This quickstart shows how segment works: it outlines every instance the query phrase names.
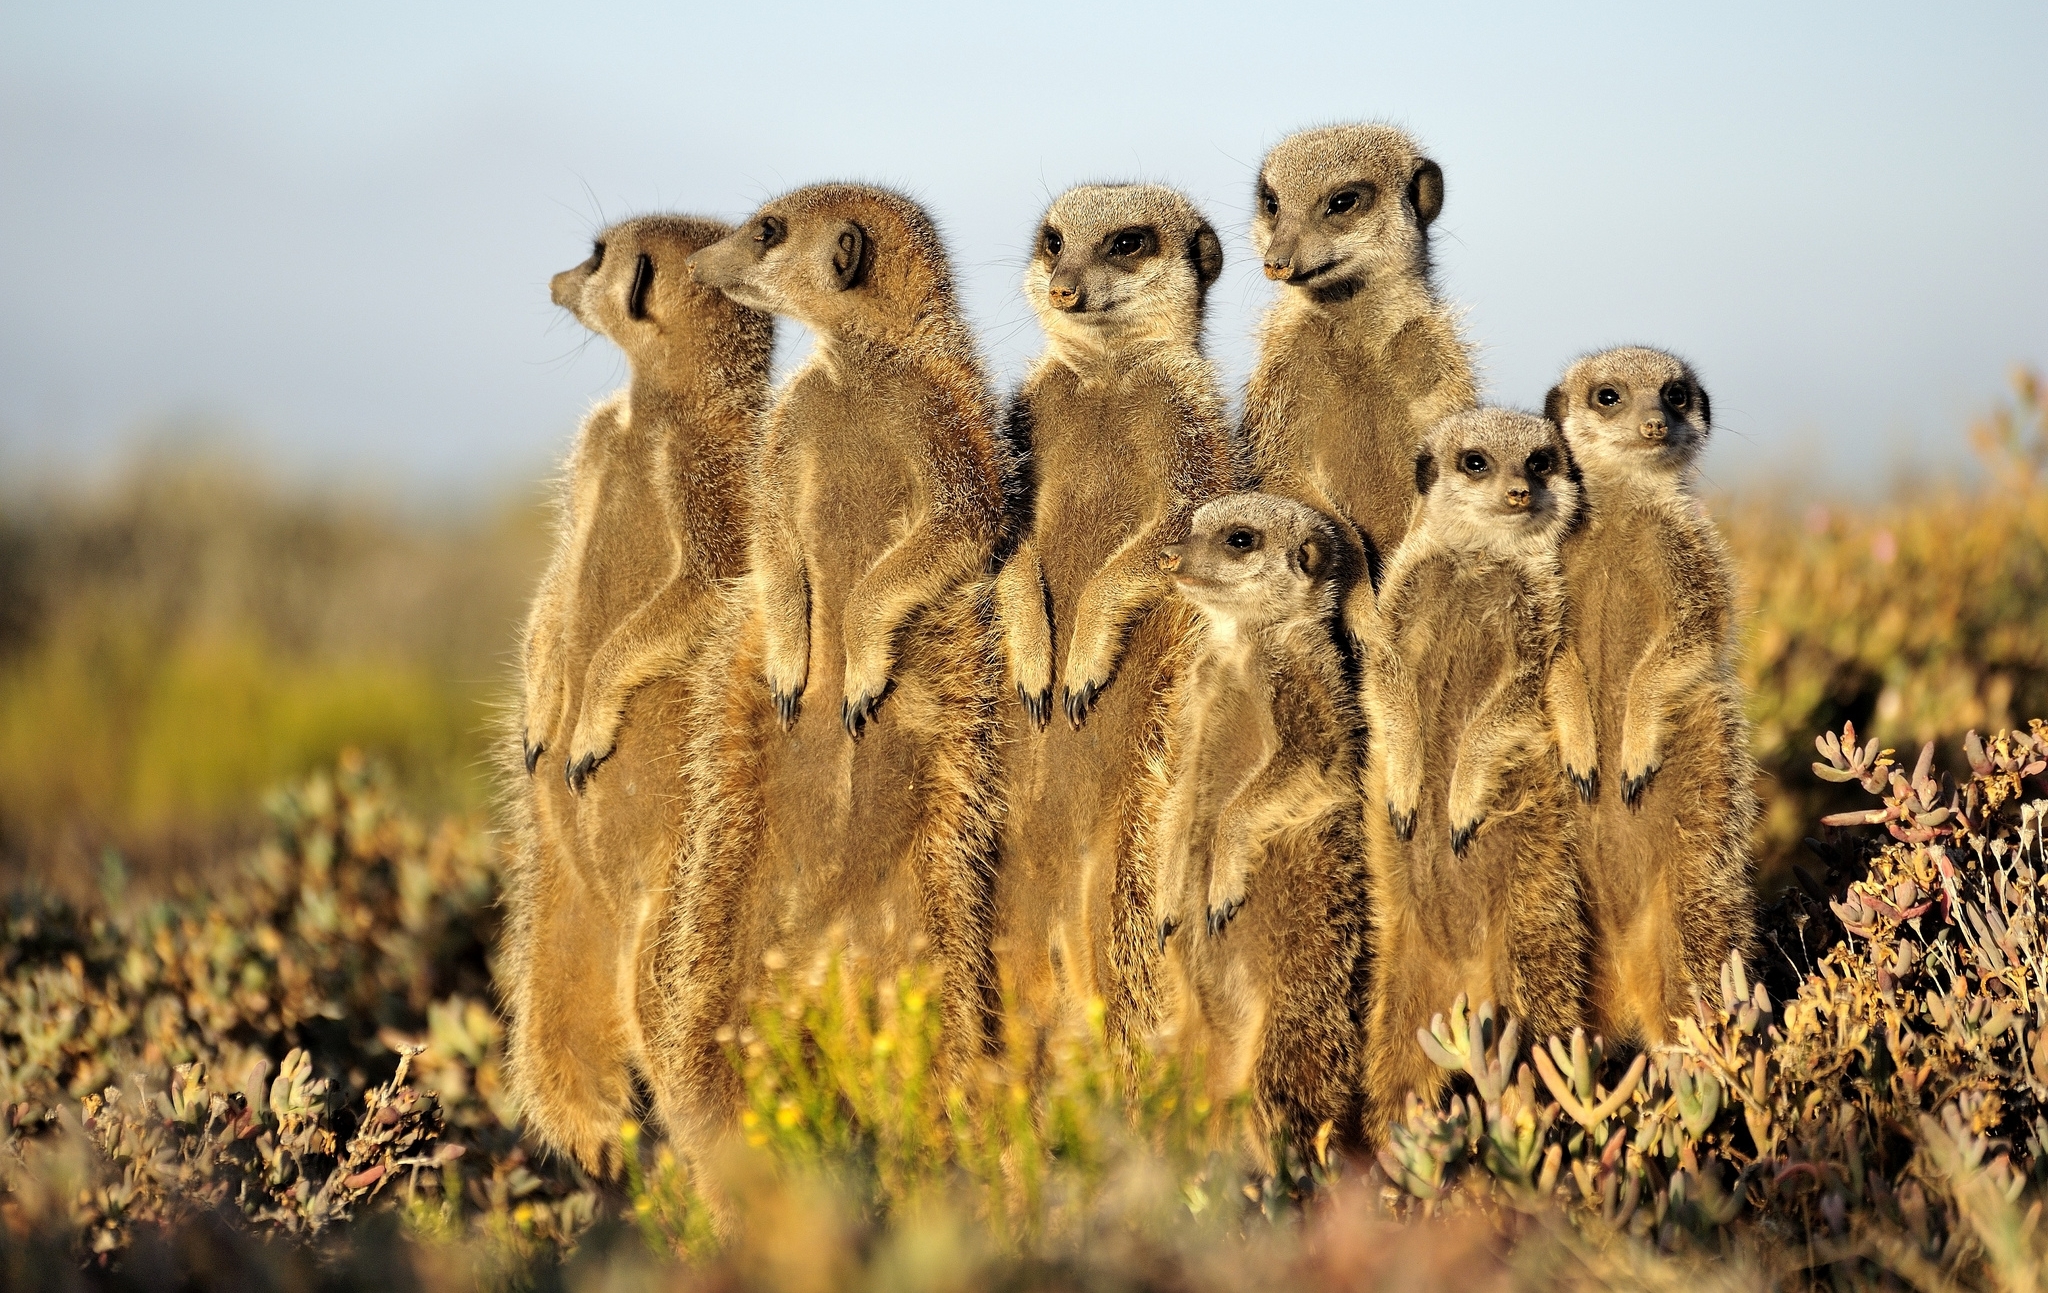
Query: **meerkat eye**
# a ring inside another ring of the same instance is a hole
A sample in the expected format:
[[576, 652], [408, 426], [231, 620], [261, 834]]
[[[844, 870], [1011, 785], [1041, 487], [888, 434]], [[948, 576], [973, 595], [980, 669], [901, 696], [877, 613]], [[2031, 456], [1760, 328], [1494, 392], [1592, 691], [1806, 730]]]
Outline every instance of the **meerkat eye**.
[[1326, 214], [1333, 215], [1345, 213], [1355, 208], [1359, 202], [1359, 193], [1354, 190], [1344, 190], [1329, 198]]
[[1057, 257], [1061, 252], [1063, 247], [1063, 238], [1057, 230], [1047, 227], [1043, 235], [1043, 246], [1046, 254]]
[[594, 274], [601, 269], [604, 259], [606, 248], [605, 242], [601, 240], [594, 240], [593, 249], [589, 262], [589, 272]]
[[1691, 393], [1689, 387], [1682, 381], [1673, 381], [1666, 386], [1663, 393], [1665, 401], [1675, 410], [1685, 411], [1691, 403]]
[[1594, 402], [1603, 407], [1613, 407], [1621, 402], [1621, 395], [1613, 386], [1600, 386], [1594, 393]]
[[1264, 188], [1260, 196], [1261, 204], [1265, 213], [1269, 216], [1277, 215], [1280, 205], [1276, 194], [1271, 188]]
[[1257, 547], [1258, 535], [1256, 531], [1244, 527], [1232, 531], [1225, 537], [1225, 544], [1232, 549], [1241, 552], [1251, 551]]
[[1554, 466], [1554, 458], [1548, 449], [1539, 449], [1530, 454], [1525, 465], [1527, 473], [1531, 476], [1541, 478], [1550, 474]]
[[1460, 457], [1460, 469], [1468, 475], [1476, 477], [1485, 474], [1489, 468], [1488, 460], [1483, 453], [1475, 450], [1468, 450]]
[[786, 223], [778, 217], [769, 216], [761, 220], [756, 231], [755, 240], [762, 244], [764, 251], [775, 247], [784, 241], [787, 235]]
[[1110, 255], [1121, 257], [1128, 257], [1142, 254], [1151, 243], [1153, 236], [1151, 230], [1140, 228], [1132, 228], [1119, 231], [1111, 236], [1109, 247]]

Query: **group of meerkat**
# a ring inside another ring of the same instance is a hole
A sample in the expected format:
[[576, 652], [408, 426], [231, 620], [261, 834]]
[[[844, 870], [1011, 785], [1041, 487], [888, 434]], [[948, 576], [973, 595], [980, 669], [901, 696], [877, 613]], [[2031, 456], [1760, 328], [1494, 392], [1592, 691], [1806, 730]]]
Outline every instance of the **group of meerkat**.
[[[942, 1029], [941, 1081], [1006, 1045], [1037, 1046], [1095, 1002], [1119, 1056], [1162, 1045], [1200, 1056], [1218, 1093], [1249, 1092], [1266, 1130], [1370, 1146], [1411, 1090], [1431, 1097], [1442, 1079], [1415, 1034], [1458, 995], [1496, 1001], [1538, 1037], [1580, 1026], [1649, 1046], [1752, 933], [1748, 843], [1756, 812], [1733, 655], [1733, 571], [1692, 484], [1710, 422], [1706, 392], [1686, 364], [1658, 350], [1616, 349], [1575, 362], [1535, 414], [1479, 406], [1467, 345], [1432, 283], [1428, 233], [1444, 202], [1443, 172], [1399, 129], [1356, 124], [1299, 132], [1259, 167], [1252, 241], [1279, 290], [1235, 424], [1201, 337], [1223, 244], [1187, 197], [1155, 184], [1084, 185], [1059, 195], [1040, 219], [1024, 284], [1047, 345], [1006, 408], [990, 386], [933, 221], [904, 196], [859, 184], [806, 186], [740, 223], [648, 216], [605, 229], [587, 260], [553, 279], [553, 299], [626, 352], [632, 380], [587, 416], [567, 468], [560, 542], [526, 626], [520, 730], [505, 745], [515, 856], [501, 969], [514, 1085], [530, 1130], [595, 1173], [617, 1168], [618, 1127], [643, 1086], [670, 1135], [699, 1155], [731, 1133], [741, 1094], [730, 1052], [775, 970], [844, 957], [878, 978], [922, 962]], [[774, 314], [809, 328], [815, 349], [778, 389], [768, 383]]]

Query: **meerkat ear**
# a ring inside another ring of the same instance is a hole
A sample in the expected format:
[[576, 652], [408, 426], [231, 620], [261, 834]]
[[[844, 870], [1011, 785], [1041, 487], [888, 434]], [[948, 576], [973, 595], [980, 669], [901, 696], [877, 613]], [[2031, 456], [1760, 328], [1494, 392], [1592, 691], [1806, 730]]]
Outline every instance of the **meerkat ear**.
[[1330, 557], [1330, 548], [1319, 539], [1312, 537], [1304, 540], [1290, 556], [1290, 564], [1298, 574], [1311, 580], [1319, 579], [1326, 571]]
[[1426, 449], [1417, 454], [1415, 461], [1415, 482], [1418, 495], [1426, 495], [1437, 479], [1437, 468], [1432, 454]]
[[861, 279], [867, 252], [868, 242], [865, 232], [858, 224], [850, 221], [841, 224], [832, 241], [829, 262], [829, 271], [839, 290], [848, 290], [858, 285]]
[[1426, 229], [1441, 212], [1444, 198], [1443, 176], [1440, 167], [1431, 160], [1422, 159], [1409, 182], [1408, 197], [1421, 225]]
[[627, 312], [630, 318], [641, 320], [646, 318], [646, 302], [654, 277], [654, 268], [650, 257], [642, 252], [636, 259], [634, 273], [627, 300]]
[[1190, 244], [1190, 255], [1195, 265], [1200, 285], [1205, 289], [1219, 277], [1223, 264], [1223, 252], [1218, 236], [1210, 225], [1204, 222], [1196, 232]]
[[1543, 414], [1546, 419], [1561, 428], [1569, 412], [1568, 399], [1561, 384], [1551, 388], [1546, 395], [1543, 407]]

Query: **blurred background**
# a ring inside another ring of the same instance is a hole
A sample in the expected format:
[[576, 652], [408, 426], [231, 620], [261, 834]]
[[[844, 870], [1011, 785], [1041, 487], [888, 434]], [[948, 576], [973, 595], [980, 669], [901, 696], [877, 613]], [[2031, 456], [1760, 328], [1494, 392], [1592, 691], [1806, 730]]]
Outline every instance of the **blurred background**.
[[108, 4], [27, 5], [0, 4], [0, 871], [89, 879], [112, 853], [138, 869], [188, 866], [246, 828], [262, 788], [357, 745], [385, 757], [424, 807], [481, 811], [490, 793], [482, 758], [524, 599], [547, 549], [546, 484], [584, 409], [624, 375], [615, 352], [548, 305], [545, 286], [609, 219], [669, 208], [736, 218], [781, 189], [827, 177], [894, 183], [926, 202], [949, 233], [968, 308], [1006, 385], [1040, 345], [1016, 286], [1038, 210], [1070, 182], [1138, 177], [1184, 187], [1224, 232], [1228, 268], [1213, 301], [1210, 346], [1235, 386], [1269, 295], [1245, 239], [1251, 187], [1263, 149], [1303, 124], [1376, 117], [1413, 130], [1448, 173], [1436, 247], [1443, 289], [1464, 305], [1490, 399], [1530, 405], [1575, 353], [1638, 339], [1681, 350], [1703, 371], [1721, 421], [1706, 473], [1756, 601], [1748, 668], [1773, 800], [1772, 849], [1791, 848], [1811, 803], [1803, 768], [1813, 731], [1851, 717], [1901, 743], [2048, 714], [2048, 572], [2038, 393], [2024, 374], [2048, 360], [2048, 6], [1585, 6], [1564, 17], [1506, 5], [1035, 5], [988, 16], [971, 7]]

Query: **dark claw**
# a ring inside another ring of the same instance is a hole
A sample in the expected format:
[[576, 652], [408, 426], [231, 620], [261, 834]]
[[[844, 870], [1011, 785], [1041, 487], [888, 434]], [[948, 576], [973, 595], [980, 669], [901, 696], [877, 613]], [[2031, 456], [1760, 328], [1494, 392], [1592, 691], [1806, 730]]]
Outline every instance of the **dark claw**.
[[1655, 774], [1655, 769], [1648, 769], [1639, 776], [1624, 779], [1622, 790], [1624, 802], [1632, 809], [1640, 809], [1642, 797]]
[[1594, 768], [1581, 777], [1577, 772], [1567, 769], [1568, 777], [1583, 803], [1592, 803], [1596, 797], [1598, 788], [1598, 769]]
[[528, 744], [526, 740], [526, 733], [522, 730], [522, 747], [526, 773], [530, 776], [534, 773], [539, 759], [545, 748], [542, 744]]
[[1211, 909], [1207, 915], [1207, 927], [1210, 936], [1220, 936], [1244, 904], [1245, 899], [1239, 898], [1227, 904], [1221, 910]]
[[1064, 710], [1072, 729], [1078, 730], [1083, 726], [1094, 699], [1100, 694], [1100, 688], [1092, 683], [1084, 683], [1078, 691], [1063, 687]]
[[842, 702], [842, 722], [850, 738], [857, 740], [861, 739], [866, 724], [879, 708], [880, 698], [863, 695]]
[[1173, 918], [1165, 918], [1160, 923], [1160, 950], [1164, 950], [1172, 934], [1179, 928], [1180, 922]]
[[800, 691], [787, 692], [772, 690], [773, 699], [781, 727], [786, 731], [793, 727], [798, 717], [801, 695]]
[[1052, 705], [1051, 698], [1051, 691], [1049, 687], [1035, 694], [1027, 693], [1021, 683], [1017, 689], [1018, 701], [1037, 728], [1042, 730], [1047, 724], [1050, 718]]
[[1416, 816], [1414, 812], [1403, 814], [1389, 806], [1388, 813], [1390, 822], [1398, 838], [1404, 842], [1412, 839], [1416, 822]]
[[581, 759], [565, 763], [565, 778], [569, 787], [573, 793], [580, 794], [600, 761], [595, 755], [586, 754]]
[[1451, 833], [1451, 846], [1455, 856], [1462, 858], [1476, 834], [1479, 823], [1476, 822], [1467, 827], [1454, 827]]

